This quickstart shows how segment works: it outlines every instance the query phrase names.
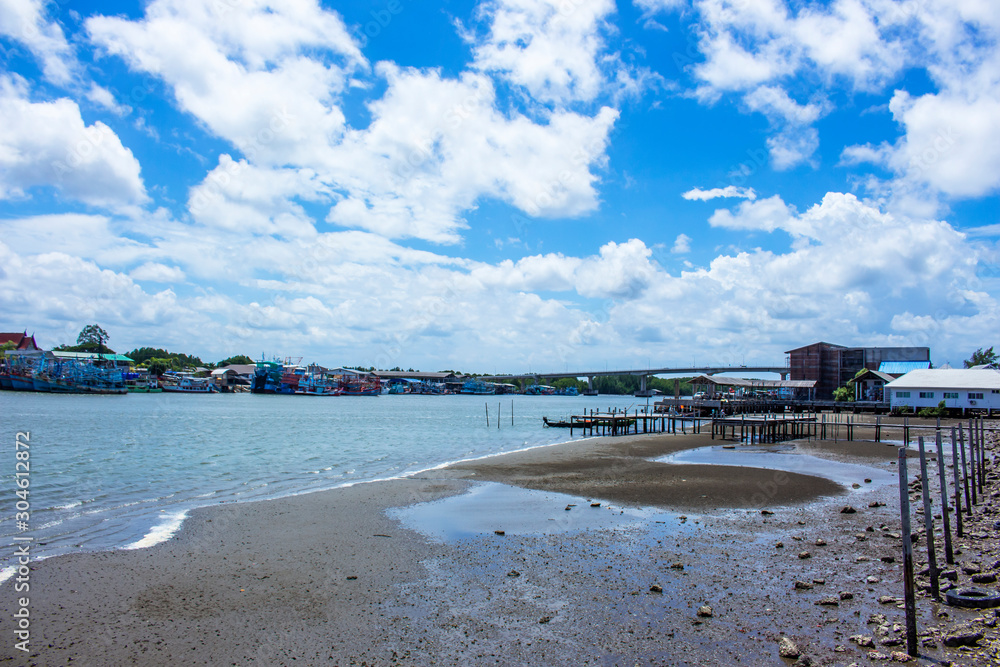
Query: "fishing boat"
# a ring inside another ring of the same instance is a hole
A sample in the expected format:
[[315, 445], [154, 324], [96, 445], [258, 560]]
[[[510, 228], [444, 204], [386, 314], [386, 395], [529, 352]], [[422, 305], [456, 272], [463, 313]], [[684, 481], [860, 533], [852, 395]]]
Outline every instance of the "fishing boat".
[[556, 388], [552, 386], [534, 384], [526, 388], [524, 392], [525, 395], [556, 395]]
[[325, 375], [312, 374], [314, 375], [307, 375], [298, 381], [295, 393], [298, 395], [323, 396], [334, 396], [339, 395], [339, 390], [329, 381]]
[[257, 362], [254, 376], [251, 388], [251, 392], [257, 394], [269, 394], [278, 393], [281, 386], [281, 379], [283, 368], [279, 362], [273, 361], [262, 360]]
[[343, 375], [339, 377], [337, 389], [340, 395], [347, 396], [378, 396], [381, 392], [381, 386], [380, 381], [377, 377], [371, 376], [355, 376]]
[[123, 374], [123, 378], [126, 388], [129, 393], [156, 393], [163, 392], [156, 377], [144, 372], [128, 372]]
[[166, 375], [165, 373], [162, 391], [172, 393], [195, 393], [202, 394], [213, 393], [217, 390], [208, 378], [196, 378], [189, 374], [178, 374]]
[[495, 388], [492, 384], [476, 379], [468, 379], [463, 385], [461, 392], [462, 394], [485, 395], [491, 395], [495, 394]]

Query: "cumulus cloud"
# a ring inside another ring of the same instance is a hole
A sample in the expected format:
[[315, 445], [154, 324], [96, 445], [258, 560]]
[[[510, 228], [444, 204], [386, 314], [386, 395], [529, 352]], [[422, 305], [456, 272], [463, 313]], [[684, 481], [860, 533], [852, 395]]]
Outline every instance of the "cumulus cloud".
[[753, 188], [742, 188], [730, 185], [731, 186], [712, 188], [707, 190], [699, 188], [694, 188], [680, 195], [687, 200], [692, 200], [707, 201], [716, 198], [741, 198], [751, 200], [755, 200], [757, 196]]
[[598, 95], [605, 80], [598, 57], [604, 46], [601, 32], [607, 29], [605, 19], [616, 10], [613, 0], [579, 0], [569, 3], [558, 0], [496, 0], [480, 5], [479, 14], [491, 23], [486, 40], [475, 39], [474, 55], [477, 67], [484, 71], [500, 73], [515, 84], [526, 88], [534, 99], [546, 102], [568, 103], [576, 100], [591, 101]]
[[66, 197], [101, 207], [116, 207], [141, 203], [147, 200], [138, 161], [108, 126], [99, 121], [86, 126], [76, 103], [66, 98], [48, 102], [31, 102], [27, 84], [23, 79], [9, 75], [0, 77], [0, 115], [4, 120], [0, 127], [0, 198], [22, 197], [31, 187], [54, 186]]
[[171, 283], [180, 282], [185, 279], [185, 274], [179, 267], [150, 262], [147, 262], [129, 272], [129, 275], [133, 280], [163, 283]]
[[[1000, 149], [992, 139], [1000, 129], [1000, 73], [995, 56], [1000, 37], [1000, 16], [979, 0], [837, 0], [827, 4], [793, 3], [786, 0], [765, 0], [750, 3], [731, 0], [693, 0], [699, 49], [705, 60], [689, 65], [698, 85], [696, 97], [711, 103], [726, 95], [738, 95], [748, 111], [765, 115], [772, 126], [767, 143], [773, 166], [780, 170], [811, 163], [821, 140], [813, 124], [832, 108], [822, 97], [802, 103], [791, 95], [802, 76], [821, 82], [820, 95], [831, 94], [845, 86], [856, 92], [881, 93], [908, 68], [925, 70], [938, 90], [915, 97], [904, 90], [895, 90], [889, 107], [903, 134], [898, 141], [877, 146], [850, 146], [842, 151], [841, 163], [853, 165], [870, 162], [891, 170], [895, 180], [884, 185], [873, 179], [871, 185], [904, 210], [927, 212], [937, 193], [954, 198], [968, 198], [996, 192], [1000, 186]], [[669, 0], [636, 0], [646, 12], [672, 11], [680, 5]]]
[[280, 2], [257, 0], [235, 3], [206, 3], [195, 0], [157, 0], [147, 5], [145, 17], [135, 21], [117, 17], [94, 16], [85, 23], [91, 40], [107, 52], [122, 57], [133, 69], [159, 76], [173, 89], [178, 105], [257, 162], [268, 164], [304, 163], [315, 160], [315, 152], [344, 132], [344, 115], [335, 102], [348, 85], [351, 73], [368, 65], [340, 16], [319, 6], [315, 0]]
[[0, 0], [0, 35], [5, 35], [21, 43], [31, 52], [40, 63], [45, 77], [54, 83], [64, 85], [71, 81], [76, 64], [72, 49], [66, 39], [62, 29], [57, 23], [47, 20], [43, 0]]
[[671, 253], [678, 254], [682, 254], [690, 252], [691, 248], [691, 238], [682, 233], [677, 236], [671, 249]]

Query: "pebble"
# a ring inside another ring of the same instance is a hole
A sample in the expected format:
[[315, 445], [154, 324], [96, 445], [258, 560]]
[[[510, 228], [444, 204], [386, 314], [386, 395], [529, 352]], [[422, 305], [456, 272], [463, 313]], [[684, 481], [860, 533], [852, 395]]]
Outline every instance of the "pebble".
[[841, 600], [850, 600], [854, 598], [854, 596], [852, 592], [846, 591], [842, 591], [838, 593]]
[[698, 608], [697, 615], [699, 617], [713, 617], [713, 612], [712, 607], [708, 605], [704, 605]]
[[856, 513], [856, 509], [849, 505], [843, 507], [840, 512], [844, 514], [851, 514]]
[[962, 568], [963, 572], [968, 575], [972, 575], [977, 574], [981, 572], [981, 566], [973, 564], [971, 565], [967, 565]]
[[801, 655], [801, 651], [798, 648], [795, 643], [791, 641], [788, 637], [782, 637], [779, 643], [779, 656], [786, 658], [797, 658]]
[[839, 602], [840, 600], [838, 596], [828, 596], [821, 599], [815, 603], [816, 605], [835, 606], [839, 606]]
[[807, 582], [801, 581], [795, 581], [794, 588], [800, 590], [809, 590], [813, 588], [813, 584]]
[[972, 577], [972, 582], [979, 584], [985, 584], [994, 583], [998, 580], [996, 574], [992, 573], [983, 573], [979, 574], [974, 574]]
[[864, 635], [856, 635], [850, 637], [849, 640], [854, 643], [860, 647], [875, 647], [873, 637]]
[[507, 575], [509, 577], [519, 577], [520, 573], [519, 572], [515, 570], [511, 570]]
[[878, 598], [878, 602], [881, 604], [897, 604], [898, 602], [897, 598], [889, 595], [883, 595]]
[[774, 514], [774, 512], [770, 510], [765, 509], [760, 511], [760, 513], [765, 516], [769, 516]]
[[495, 534], [499, 536], [503, 536], [505, 535], [505, 531], [501, 530], [494, 530]]
[[650, 592], [657, 593], [662, 593], [662, 587], [656, 584], [652, 584], [650, 588]]
[[880, 582], [880, 579], [875, 576], [871, 575], [866, 578], [866, 583], [871, 584], [876, 584]]
[[783, 542], [780, 542], [780, 541], [776, 543], [775, 548], [779, 549], [784, 548], [784, 546]]
[[908, 662], [914, 659], [908, 654], [904, 652], [899, 651], [895, 651], [891, 653], [891, 660], [898, 662]]
[[827, 542], [823, 539], [822, 538], [818, 538], [815, 542], [816, 547], [817, 546], [826, 546]]
[[869, 651], [867, 655], [870, 660], [888, 660], [891, 656], [877, 651]]
[[799, 559], [807, 559], [811, 557], [811, 554], [807, 551], [803, 551], [798, 554]]
[[672, 570], [673, 569], [680, 570], [684, 570], [684, 566], [681, 562], [676, 562], [671, 565]]
[[540, 623], [538, 624], [544, 624], [548, 623], [552, 620], [551, 616], [546, 615], [546, 616], [541, 617], [538, 622]]
[[971, 628], [963, 628], [945, 636], [943, 640], [944, 645], [949, 647], [970, 646], [975, 646], [984, 636], [983, 632], [975, 630]]

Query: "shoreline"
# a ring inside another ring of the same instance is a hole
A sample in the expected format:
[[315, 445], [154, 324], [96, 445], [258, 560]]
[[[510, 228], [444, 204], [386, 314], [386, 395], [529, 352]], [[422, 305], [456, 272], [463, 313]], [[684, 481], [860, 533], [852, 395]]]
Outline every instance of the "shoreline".
[[[146, 549], [58, 556], [32, 565], [32, 664], [213, 664], [339, 664], [351, 661], [456, 664], [523, 664], [543, 658], [547, 664], [593, 664], [617, 657], [693, 656], [701, 664], [719, 664], [738, 655], [752, 662], [777, 660], [776, 642], [760, 644], [765, 629], [746, 630], [756, 624], [779, 626], [779, 606], [824, 619], [827, 610], [789, 600], [786, 582], [761, 587], [760, 570], [739, 574], [741, 563], [769, 563], [779, 554], [782, 571], [820, 562], [798, 560], [792, 533], [819, 530], [827, 535], [823, 555], [853, 553], [854, 537], [842, 544], [829, 533], [851, 529], [856, 517], [839, 514], [846, 490], [825, 496], [817, 477], [784, 473], [789, 481], [777, 484], [774, 469], [761, 474], [720, 466], [655, 464], [643, 457], [714, 444], [707, 436], [652, 436], [580, 439], [431, 468], [414, 476], [246, 503], [215, 505], [192, 510], [175, 538]], [[389, 517], [389, 510], [448, 498], [457, 499], [479, 480], [603, 500], [601, 510], [649, 505], [651, 494], [659, 493], [657, 507], [698, 511], [693, 521], [645, 520], [640, 527], [594, 529], [564, 533], [482, 534], [452, 542], [427, 537]], [[887, 465], [897, 449], [880, 443], [800, 443], [833, 459]], [[766, 478], [777, 487], [766, 503], [773, 515], [746, 507], [747, 491]], [[732, 596], [740, 591], [745, 596], [773, 595], [775, 604], [747, 612], [732, 608]], [[705, 601], [730, 621], [696, 620], [693, 610]], [[863, 566], [849, 561], [820, 569], [832, 580]], [[681, 507], [673, 505], [680, 492], [713, 489]], [[865, 498], [891, 499], [895, 488], [866, 490]], [[857, 512], [891, 519], [891, 507]], [[647, 638], [636, 638], [636, 618], [645, 618]], [[12, 610], [14, 592], [4, 583], [4, 607]], [[631, 644], [619, 637], [622, 623], [631, 628]], [[675, 595], [649, 593], [654, 584]], [[787, 550], [775, 550], [773, 540], [785, 541]], [[661, 479], [671, 466], [676, 479]]]

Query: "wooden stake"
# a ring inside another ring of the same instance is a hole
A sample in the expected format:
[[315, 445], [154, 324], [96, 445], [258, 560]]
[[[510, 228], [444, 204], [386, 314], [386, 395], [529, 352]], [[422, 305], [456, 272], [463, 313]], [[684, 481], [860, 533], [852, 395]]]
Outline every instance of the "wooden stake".
[[951, 535], [950, 519], [948, 511], [949, 507], [945, 469], [943, 447], [941, 432], [939, 430], [936, 435], [936, 445], [942, 509], [942, 516], [945, 546], [946, 563], [950, 565], [954, 563], [954, 556]]
[[977, 494], [978, 490], [977, 485], [977, 471], [976, 446], [976, 439], [973, 428], [973, 420], [969, 419], [969, 473], [971, 481], [972, 499], [972, 505], [978, 504]]
[[901, 522], [903, 549], [904, 585], [904, 603], [906, 619], [906, 634], [908, 654], [917, 658], [917, 634], [912, 547], [906, 454], [906, 447], [898, 449], [898, 464]]
[[925, 534], [927, 546], [930, 579], [931, 593], [935, 600], [940, 600], [940, 594], [938, 578], [939, 573], [936, 562], [936, 555], [933, 524], [933, 516], [930, 495], [930, 481], [927, 473], [926, 456], [923, 436], [919, 436], [918, 441], [920, 460], [922, 497], [923, 501]]
[[489, 426], [489, 420], [488, 407], [488, 403], [485, 404], [486, 418], [486, 424], [488, 428]]
[[957, 521], [956, 534], [957, 537], [963, 537], [963, 529], [961, 507], [961, 492], [960, 477], [959, 473], [960, 463], [958, 451], [958, 441], [956, 437], [956, 430], [954, 425], [951, 430], [951, 435], [954, 479], [955, 505], [955, 512]]
[[966, 512], [969, 517], [972, 513], [972, 508], [970, 498], [970, 485], [968, 475], [967, 463], [963, 428], [962, 424], [958, 424], [959, 446], [961, 456], [962, 474], [966, 505]]

